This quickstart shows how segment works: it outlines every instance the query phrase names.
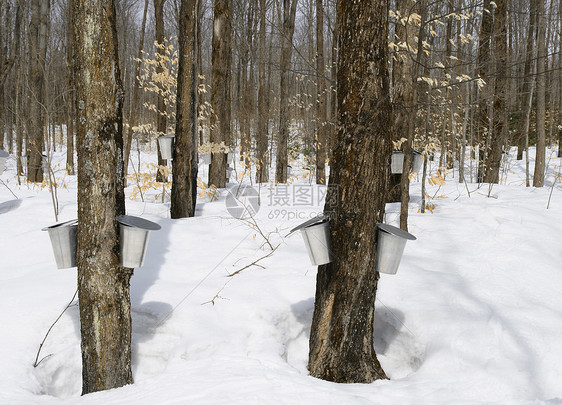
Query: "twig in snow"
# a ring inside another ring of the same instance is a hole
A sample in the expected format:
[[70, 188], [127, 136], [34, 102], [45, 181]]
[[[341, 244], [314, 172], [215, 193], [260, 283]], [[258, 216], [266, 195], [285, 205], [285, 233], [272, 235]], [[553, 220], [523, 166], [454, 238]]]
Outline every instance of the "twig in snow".
[[232, 279], [229, 279], [223, 286], [215, 295], [212, 299], [208, 301], [201, 304], [202, 305], [204, 305], [210, 303], [214, 306], [215, 304], [215, 300], [218, 298], [226, 300], [228, 300], [228, 299], [219, 295], [226, 286]]
[[19, 199], [14, 193], [3, 180], [0, 179], [0, 180], [2, 183], [11, 193], [16, 199]]
[[78, 289], [77, 289], [69, 303], [66, 306], [61, 313], [53, 323], [52, 323], [44, 337], [39, 347], [33, 366], [35, 368], [44, 360], [52, 355], [53, 354], [50, 354], [44, 357], [40, 360], [38, 360], [39, 358], [40, 353], [45, 342], [48, 336], [55, 324], [56, 324], [66, 311], [72, 304], [78, 292]]
[[272, 251], [251, 263], [234, 272], [230, 274], [226, 277], [232, 277], [238, 274], [244, 270], [252, 266], [256, 266], [264, 268], [263, 266], [256, 264], [260, 261], [271, 256], [277, 249], [280, 245], [279, 243], [275, 248], [272, 248]]
[[549, 207], [553, 191], [557, 179], [560, 178], [562, 165], [561, 166], [560, 164], [558, 173], [555, 177], [552, 185], [551, 188], [547, 205], [547, 207], [545, 208], [549, 209]]

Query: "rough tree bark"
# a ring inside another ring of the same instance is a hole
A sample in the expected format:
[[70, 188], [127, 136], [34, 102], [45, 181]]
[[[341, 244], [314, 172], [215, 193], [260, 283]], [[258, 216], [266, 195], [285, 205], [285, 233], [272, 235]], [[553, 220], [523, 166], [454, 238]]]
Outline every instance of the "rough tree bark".
[[258, 124], [256, 140], [256, 154], [257, 160], [256, 179], [256, 183], [264, 183], [269, 180], [268, 159], [267, 153], [268, 149], [268, 135], [269, 129], [268, 120], [269, 116], [267, 106], [268, 91], [265, 74], [266, 32], [266, 0], [259, 0], [260, 14], [259, 48], [258, 77]]
[[331, 169], [325, 213], [332, 215], [331, 226], [332, 249], [335, 257], [333, 262], [318, 268], [315, 306], [310, 337], [309, 370], [312, 376], [335, 382], [364, 383], [387, 378], [376, 356], [373, 345], [374, 307], [379, 273], [375, 270], [377, 223], [382, 221], [385, 208], [385, 198], [390, 161], [393, 120], [389, 91], [388, 54], [388, 2], [384, 0], [370, 1], [351, 1], [339, 0], [337, 6], [340, 50], [338, 60], [338, 132]]
[[197, 20], [198, 0], [182, 0], [180, 5], [179, 28], [179, 51], [177, 91], [176, 134], [176, 144], [173, 165], [173, 177], [171, 199], [171, 218], [178, 218], [193, 217], [195, 210], [198, 166], [197, 157], [197, 113], [196, 109], [197, 101], [197, 74], [196, 70], [197, 56]]
[[479, 145], [478, 164], [478, 182], [484, 182], [484, 167], [486, 142], [489, 132], [489, 107], [490, 83], [491, 77], [489, 77], [491, 56], [491, 41], [493, 26], [493, 17], [492, 13], [491, 0], [484, 0], [483, 7], [482, 21], [480, 31], [477, 61], [476, 74], [488, 83], [480, 90], [478, 102], [478, 110], [477, 115], [478, 121], [476, 141]]
[[[212, 43], [212, 68], [211, 101], [213, 112], [210, 117], [210, 141], [219, 145], [222, 141], [228, 146], [230, 139], [231, 128], [230, 117], [230, 110], [231, 106], [229, 92], [231, 77], [230, 72], [231, 58], [231, 39], [232, 5], [230, 0], [215, 0]], [[219, 153], [213, 153], [209, 173], [209, 185], [214, 185], [222, 188], [226, 186], [226, 155], [220, 151]]]
[[128, 124], [127, 134], [124, 140], [124, 173], [125, 179], [127, 178], [130, 155], [133, 136], [133, 128], [136, 124], [137, 105], [139, 101], [138, 93], [140, 85], [139, 75], [142, 55], [142, 51], [144, 47], [144, 42], [147, 14], [149, 1], [145, 0], [145, 2], [141, 27], [138, 52], [134, 70], [134, 81], [131, 100], [131, 111]]
[[[164, 25], [164, 6], [165, 0], [154, 0], [155, 33], [155, 42], [163, 46], [165, 40]], [[156, 116], [157, 114], [156, 129], [158, 136], [165, 134], [167, 129], [166, 106], [163, 94], [158, 93], [157, 97]], [[157, 146], [158, 166], [166, 166], [167, 164], [166, 160], [161, 158], [159, 142], [156, 142]], [[164, 182], [167, 180], [161, 170], [157, 170], [156, 177], [156, 182]], [[164, 57], [166, 51], [160, 47], [157, 47], [156, 52], [160, 57]], [[162, 70], [159, 66], [156, 73], [160, 74]]]
[[283, 13], [282, 40], [280, 66], [279, 122], [279, 131], [277, 139], [276, 174], [275, 182], [284, 184], [287, 180], [288, 152], [289, 126], [289, 107], [288, 103], [289, 89], [289, 69], [291, 61], [292, 51], [292, 40], [294, 31], [297, 0], [283, 0]]
[[[9, 17], [9, 13], [10, 3], [6, 4], [6, 10], [4, 6], [4, 1], [0, 5], [0, 21], [3, 21], [3, 27], [0, 27], [0, 68], [3, 69], [6, 64], [5, 60], [7, 59], [6, 54], [7, 41], [5, 38], [5, 29], [7, 32], [7, 22]], [[4, 150], [5, 121], [4, 116], [5, 112], [4, 97], [4, 81], [0, 81], [0, 150]], [[6, 76], [3, 73], [2, 76]]]
[[318, 99], [316, 105], [317, 132], [316, 137], [316, 184], [326, 184], [325, 166], [327, 155], [328, 127], [327, 108], [327, 99], [325, 78], [324, 55], [324, 8], [321, 0], [316, 0], [316, 68], [318, 77], [317, 82], [317, 89]]
[[[414, 23], [409, 17], [414, 12], [415, 3], [410, 0], [401, 2], [398, 10], [402, 16], [408, 17], [406, 22], [398, 21], [396, 25], [396, 43], [404, 42], [407, 46], [406, 51], [398, 51], [393, 68], [394, 84], [394, 104], [397, 108], [394, 121], [396, 136], [407, 138], [402, 147], [404, 158], [402, 173], [400, 180], [400, 199], [401, 203], [400, 222], [401, 229], [408, 231], [407, 223], [408, 215], [410, 174], [413, 163], [413, 143], [417, 110], [417, 86], [418, 70], [423, 52], [416, 52], [417, 48], [421, 50], [425, 32], [424, 22], [425, 16], [425, 5], [420, 1], [421, 24], [417, 34], [417, 44]], [[413, 54], [417, 55], [415, 62], [413, 59]]]
[[68, 92], [66, 96], [67, 130], [67, 142], [66, 171], [68, 175], [75, 175], [74, 158], [75, 149], [74, 145], [75, 125], [75, 118], [76, 114], [75, 109], [75, 102], [76, 98], [73, 69], [74, 50], [73, 29], [73, 8], [71, 4], [68, 4], [67, 15], [67, 30], [66, 37], [67, 41], [66, 48], [66, 60], [68, 73], [67, 78]]
[[495, 67], [494, 72], [493, 113], [490, 148], [486, 156], [485, 173], [484, 181], [488, 183], [499, 183], [500, 169], [503, 147], [506, 143], [507, 137], [507, 105], [506, 101], [507, 93], [507, 4], [506, 0], [496, 0], [495, 3], [493, 38], [494, 62]]
[[33, 0], [31, 4], [32, 15], [29, 32], [30, 38], [30, 54], [31, 58], [30, 69], [30, 107], [29, 116], [30, 120], [29, 133], [28, 158], [28, 180], [32, 182], [43, 182], [42, 156], [43, 146], [44, 116], [43, 112], [44, 102], [43, 98], [44, 92], [44, 73], [47, 43], [47, 22], [50, 6], [50, 0]]
[[533, 187], [543, 187], [545, 176], [545, 160], [546, 144], [545, 129], [546, 107], [546, 50], [546, 40], [545, 38], [546, 24], [544, 13], [545, 9], [544, 0], [538, 0], [537, 7], [537, 25], [538, 29], [537, 38], [537, 77], [536, 81], [537, 97], [536, 126], [536, 150], [535, 165], [533, 177]]
[[131, 328], [129, 283], [133, 270], [119, 265], [119, 227], [115, 217], [125, 212], [123, 184], [122, 127], [122, 113], [123, 93], [119, 67], [114, 2], [98, 0], [74, 0], [74, 35], [76, 47], [75, 67], [77, 98], [78, 204], [78, 252], [77, 256], [79, 301], [81, 329], [83, 394], [119, 387], [133, 382], [131, 370]]
[[[559, 56], [558, 60], [559, 66], [558, 65], [559, 71], [559, 98], [558, 103], [559, 101], [558, 128], [558, 158], [562, 157], [562, 39], [559, 43]], [[559, 18], [559, 32], [562, 32], [562, 1], [559, 5], [559, 12], [558, 10]]]
[[526, 52], [523, 77], [523, 83], [521, 92], [522, 106], [521, 116], [519, 120], [518, 145], [517, 160], [522, 160], [523, 156], [523, 152], [526, 148], [526, 140], [528, 135], [530, 116], [531, 104], [533, 93], [532, 91], [534, 78], [531, 75], [533, 61], [535, 32], [537, 0], [530, 0], [529, 27], [527, 39]]

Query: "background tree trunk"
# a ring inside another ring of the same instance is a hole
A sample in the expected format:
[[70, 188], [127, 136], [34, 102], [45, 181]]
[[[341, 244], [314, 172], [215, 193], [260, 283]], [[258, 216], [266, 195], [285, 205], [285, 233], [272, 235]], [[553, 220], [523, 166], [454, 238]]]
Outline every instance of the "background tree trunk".
[[523, 151], [526, 149], [526, 140], [528, 136], [531, 104], [533, 94], [532, 90], [533, 86], [534, 77], [531, 76], [532, 68], [532, 64], [534, 60], [534, 44], [535, 32], [537, 0], [530, 0], [529, 26], [527, 39], [523, 77], [523, 83], [521, 93], [522, 106], [518, 132], [519, 140], [518, 145], [517, 160], [522, 160]]
[[[421, 61], [422, 50], [422, 44], [425, 39], [425, 27], [423, 23], [426, 12], [424, 8], [425, 4], [420, 2], [420, 12], [422, 16], [422, 22], [417, 33], [417, 44], [414, 22], [409, 15], [414, 12], [415, 3], [410, 0], [405, 0], [400, 3], [398, 12], [408, 19], [404, 23], [397, 21], [395, 34], [397, 43], [403, 43], [407, 46], [406, 51], [398, 52], [393, 66], [394, 86], [394, 104], [397, 108], [394, 121], [396, 137], [405, 137], [406, 141], [401, 145], [404, 153], [404, 159], [402, 171], [400, 178], [400, 199], [401, 203], [400, 220], [401, 229], [408, 231], [407, 223], [408, 215], [410, 174], [413, 162], [413, 145], [417, 107], [417, 89], [418, 67]], [[414, 51], [416, 51], [416, 61], [413, 60]]]
[[181, 218], [194, 216], [197, 190], [197, 114], [196, 110], [197, 98], [196, 86], [197, 74], [196, 70], [197, 56], [197, 22], [198, 0], [181, 0], [179, 23], [179, 51], [177, 93], [176, 134], [176, 141], [175, 154], [173, 162], [173, 176], [171, 202], [171, 218]]
[[115, 217], [125, 212], [123, 183], [122, 128], [122, 109], [123, 95], [118, 58], [114, 1], [90, 0], [75, 0], [74, 5], [74, 33], [76, 48], [75, 66], [78, 107], [77, 138], [78, 160], [78, 282], [82, 352], [83, 394], [122, 386], [133, 382], [131, 370], [131, 329], [129, 281], [133, 270], [119, 266], [119, 226]]
[[484, 0], [483, 10], [478, 49], [476, 73], [478, 76], [486, 81], [486, 85], [480, 89], [478, 104], [478, 111], [477, 115], [478, 123], [477, 138], [478, 148], [478, 182], [484, 182], [486, 148], [487, 138], [489, 134], [489, 98], [491, 90], [490, 78], [491, 42], [493, 26], [493, 11], [491, 5], [491, 0]]
[[331, 228], [332, 248], [335, 258], [333, 262], [318, 268], [315, 305], [310, 338], [309, 369], [312, 376], [331, 381], [349, 383], [367, 382], [387, 378], [377, 359], [373, 344], [374, 305], [379, 274], [375, 271], [377, 223], [382, 221], [385, 209], [385, 198], [390, 160], [393, 119], [389, 93], [388, 54], [388, 4], [385, 0], [352, 2], [340, 0], [337, 7], [339, 25], [338, 92], [338, 133], [331, 170], [325, 214], [332, 214]]
[[495, 0], [496, 5], [494, 13], [493, 50], [495, 78], [494, 82], [493, 103], [493, 114], [491, 132], [491, 146], [487, 154], [485, 168], [485, 176], [484, 181], [488, 183], [498, 183], [499, 181], [503, 146], [506, 144], [507, 136], [507, 105], [506, 101], [507, 91], [507, 4], [506, 0]]
[[66, 171], [68, 175], [75, 175], [74, 158], [75, 150], [74, 145], [75, 125], [75, 118], [76, 114], [75, 107], [76, 98], [73, 68], [74, 50], [73, 27], [73, 6], [69, 3], [66, 12], [68, 21], [67, 22], [67, 45], [66, 49], [67, 77], [68, 92], [66, 96], [67, 128], [67, 148]]
[[[229, 95], [229, 90], [231, 82], [230, 70], [231, 60], [231, 35], [232, 5], [230, 0], [215, 0], [212, 45], [212, 72], [211, 95], [211, 105], [213, 109], [210, 118], [210, 138], [212, 143], [219, 144], [223, 141], [227, 146], [230, 141], [231, 126], [230, 119], [230, 111], [231, 105]], [[221, 152], [212, 154], [212, 159], [209, 171], [209, 185], [214, 185], [222, 188], [226, 186], [226, 155]]]
[[537, 92], [536, 135], [536, 150], [535, 165], [533, 179], [533, 187], [543, 187], [545, 176], [545, 156], [546, 142], [545, 129], [546, 107], [546, 43], [545, 35], [546, 27], [546, 20], [544, 14], [544, 0], [538, 0], [537, 15], [537, 25], [538, 29], [537, 42], [537, 80], [536, 84]]
[[297, 0], [283, 0], [283, 15], [281, 56], [280, 61], [280, 71], [279, 114], [279, 125], [277, 143], [276, 170], [276, 183], [285, 183], [287, 179], [288, 153], [289, 126], [290, 124], [288, 99], [289, 97], [289, 68], [291, 63], [292, 51], [292, 41], [294, 30]]
[[269, 95], [266, 80], [265, 64], [266, 52], [266, 0], [259, 0], [260, 14], [259, 49], [258, 72], [258, 125], [256, 139], [257, 149], [256, 154], [257, 160], [256, 183], [264, 183], [269, 180], [268, 159], [268, 153], [269, 125], [268, 126], [269, 115], [267, 107]]
[[[164, 6], [165, 0], [154, 0], [155, 34], [155, 42], [160, 45], [164, 45], [165, 40], [164, 23]], [[166, 134], [167, 129], [166, 106], [163, 94], [158, 93], [157, 98], [156, 115], [157, 119], [156, 124], [156, 129], [158, 136]], [[157, 150], [158, 166], [166, 166], [167, 164], [166, 160], [161, 158], [159, 142], [156, 142]], [[156, 177], [156, 182], [163, 182], [167, 181], [161, 170], [157, 170]], [[165, 56], [165, 50], [157, 46], [156, 53], [163, 57]], [[162, 73], [162, 67], [157, 67], [157, 74]]]
[[29, 134], [28, 157], [28, 180], [32, 182], [43, 182], [42, 154], [44, 146], [43, 130], [45, 125], [44, 118], [44, 82], [45, 78], [44, 73], [47, 42], [47, 20], [49, 12], [50, 4], [49, 0], [33, 0], [32, 5], [32, 14], [29, 35], [30, 33], [30, 54], [31, 58], [30, 71], [30, 108], [29, 115], [30, 119]]
[[[558, 60], [559, 76], [559, 101], [558, 128], [558, 158], [562, 157], [562, 34], [561, 35], [559, 41], [559, 56]], [[562, 33], [562, 7], [562, 2], [560, 2], [558, 11], [559, 17], [559, 32]]]
[[316, 142], [316, 184], [325, 184], [326, 180], [325, 167], [327, 156], [328, 124], [327, 111], [327, 99], [325, 79], [324, 56], [324, 8], [321, 0], [316, 0], [316, 68], [318, 77], [317, 82], [317, 93], [316, 112], [317, 125]]
[[145, 0], [143, 15], [141, 26], [139, 44], [137, 58], [134, 65], [134, 81], [131, 100], [131, 113], [129, 119], [127, 133], [126, 137], [124, 139], [124, 176], [126, 181], [128, 172], [128, 168], [133, 137], [133, 128], [136, 124], [137, 118], [137, 104], [139, 104], [139, 98], [138, 94], [139, 86], [139, 77], [142, 55], [142, 51], [144, 47], [144, 42], [146, 22], [149, 0]]

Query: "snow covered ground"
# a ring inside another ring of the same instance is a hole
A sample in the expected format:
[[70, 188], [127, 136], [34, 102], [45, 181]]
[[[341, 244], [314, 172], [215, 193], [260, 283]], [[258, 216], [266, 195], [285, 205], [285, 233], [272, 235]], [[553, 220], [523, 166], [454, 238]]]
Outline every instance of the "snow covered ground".
[[[307, 372], [308, 342], [313, 308], [316, 268], [310, 264], [301, 235], [286, 236], [291, 228], [322, 211], [325, 188], [314, 186], [296, 164], [290, 186], [263, 187], [256, 222], [273, 247], [281, 246], [271, 255], [231, 277], [227, 277], [272, 251], [258, 231], [245, 222], [231, 217], [227, 209], [225, 189], [216, 202], [201, 196], [194, 219], [170, 220], [168, 202], [162, 203], [157, 190], [145, 190], [144, 201], [127, 199], [127, 213], [157, 222], [163, 229], [152, 234], [144, 267], [136, 269], [131, 284], [133, 331], [132, 341], [134, 385], [81, 397], [81, 368], [78, 308], [75, 301], [53, 328], [41, 352], [39, 367], [33, 367], [38, 348], [47, 330], [72, 297], [76, 288], [76, 268], [57, 270], [47, 233], [40, 230], [55, 223], [49, 189], [29, 184], [17, 185], [14, 158], [9, 159], [0, 184], [0, 404], [345, 404], [562, 404], [562, 188], [559, 181], [552, 187], [561, 162], [551, 151], [546, 186], [539, 189], [524, 187], [524, 166], [509, 155], [500, 185], [458, 184], [458, 172], [449, 173], [445, 186], [427, 186], [433, 211], [419, 214], [420, 182], [412, 182], [409, 229], [418, 239], [408, 243], [397, 275], [381, 275], [376, 303], [375, 344], [378, 356], [390, 380], [364, 384], [334, 384], [310, 377]], [[64, 151], [55, 153], [53, 160], [59, 187], [60, 222], [76, 218], [76, 177], [64, 175]], [[388, 204], [386, 223], [398, 224], [398, 204]], [[142, 161], [155, 162], [155, 156], [148, 154]], [[200, 175], [206, 182], [206, 168], [201, 167]], [[127, 197], [132, 195], [134, 185], [128, 186]]]

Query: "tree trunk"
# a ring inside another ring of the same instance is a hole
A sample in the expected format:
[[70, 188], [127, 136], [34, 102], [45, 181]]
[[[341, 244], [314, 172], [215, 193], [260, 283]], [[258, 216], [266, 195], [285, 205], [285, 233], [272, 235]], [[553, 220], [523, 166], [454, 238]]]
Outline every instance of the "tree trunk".
[[76, 99], [73, 69], [74, 50], [73, 25], [73, 7], [69, 3], [67, 13], [67, 19], [68, 23], [67, 28], [66, 65], [67, 63], [67, 80], [68, 92], [66, 96], [66, 106], [67, 138], [66, 171], [68, 175], [75, 175], [74, 158], [74, 154], [75, 150], [74, 145], [74, 138], [75, 128], [74, 128], [76, 112], [75, 111], [75, 101]]
[[530, 0], [529, 27], [527, 39], [525, 64], [524, 66], [522, 92], [521, 96], [522, 102], [521, 116], [519, 120], [519, 129], [518, 134], [519, 138], [518, 147], [517, 160], [522, 160], [523, 149], [525, 151], [525, 140], [528, 135], [532, 94], [533, 83], [534, 79], [531, 75], [534, 52], [534, 44], [537, 4], [537, 0]]
[[491, 145], [486, 158], [484, 181], [488, 183], [498, 183], [499, 181], [503, 146], [506, 144], [507, 136], [507, 107], [506, 103], [507, 91], [507, 7], [506, 0], [496, 0], [496, 4], [494, 16], [493, 45], [494, 45], [495, 73], [493, 101], [493, 115], [491, 133]]
[[491, 86], [489, 82], [492, 78], [490, 76], [491, 43], [493, 24], [491, 0], [484, 0], [482, 19], [479, 40], [477, 61], [476, 74], [488, 83], [480, 89], [480, 93], [478, 101], [478, 112], [477, 116], [478, 122], [478, 127], [476, 141], [479, 147], [478, 160], [478, 182], [484, 182], [484, 166], [486, 151], [487, 138], [489, 134], [489, 98]]
[[537, 40], [537, 80], [536, 84], [537, 92], [536, 136], [536, 151], [535, 166], [533, 178], [533, 187], [543, 187], [545, 175], [545, 127], [546, 105], [546, 74], [545, 70], [546, 62], [546, 44], [545, 35], [546, 25], [544, 13], [544, 0], [538, 0], [537, 7], [537, 25], [538, 29]]
[[[213, 109], [210, 118], [210, 139], [212, 143], [217, 144], [224, 142], [227, 146], [230, 141], [231, 126], [229, 113], [231, 105], [229, 97], [229, 90], [231, 82], [230, 70], [231, 60], [231, 35], [232, 5], [230, 0], [216, 0], [214, 6], [214, 25], [212, 41], [212, 72], [211, 95], [211, 105]], [[226, 156], [223, 152], [212, 153], [212, 159], [209, 171], [209, 184], [222, 188], [226, 186]]]
[[280, 82], [279, 107], [280, 111], [279, 116], [279, 122], [276, 163], [276, 183], [285, 183], [287, 179], [288, 153], [289, 125], [289, 107], [288, 102], [289, 92], [289, 69], [291, 61], [292, 51], [292, 40], [294, 31], [297, 0], [283, 0], [283, 20], [282, 41], [280, 65]]
[[[158, 44], [163, 45], [165, 41], [164, 24], [164, 14], [163, 12], [165, 0], [154, 0], [155, 33], [155, 42]], [[167, 127], [166, 108], [164, 97], [159, 91], [157, 97], [156, 115], [157, 119], [156, 126], [157, 136], [166, 134]], [[157, 150], [158, 166], [166, 166], [167, 164], [166, 160], [161, 158], [160, 150], [160, 146], [158, 142], [156, 142], [157, 146]], [[162, 170], [157, 170], [156, 177], [156, 182], [166, 182], [167, 180], [164, 176]], [[164, 57], [166, 51], [160, 47], [156, 47], [156, 52], [160, 57]], [[162, 73], [162, 69], [159, 65], [156, 70], [157, 75]]]
[[331, 61], [331, 69], [330, 76], [331, 74], [330, 91], [330, 121], [331, 123], [329, 132], [328, 149], [328, 159], [331, 160], [333, 148], [335, 142], [337, 127], [336, 129], [337, 115], [337, 87], [336, 83], [337, 69], [337, 60], [339, 47], [338, 40], [338, 32], [339, 30], [336, 18], [333, 29], [332, 38]]
[[16, 8], [14, 28], [14, 43], [10, 47], [9, 55], [6, 49], [8, 45], [8, 35], [10, 28], [9, 21], [11, 17], [9, 11], [11, 3], [3, 1], [0, 5], [0, 21], [2, 21], [2, 11], [6, 2], [6, 7], [4, 25], [0, 30], [0, 89], [3, 89], [8, 76], [10, 73], [15, 63], [20, 51], [19, 45], [21, 36], [20, 29], [22, 10], [22, 6], [19, 1], [15, 3]]
[[176, 144], [173, 165], [173, 177], [171, 201], [171, 218], [182, 218], [194, 216], [196, 199], [198, 162], [197, 161], [197, 93], [196, 89], [197, 79], [196, 65], [197, 61], [197, 14], [199, 0], [181, 0], [179, 23], [179, 51], [177, 93], [176, 132]]
[[[559, 98], [558, 103], [559, 101], [558, 128], [558, 158], [562, 157], [562, 39], [559, 43], [559, 56], [558, 60], [559, 66], [558, 65], [559, 71]], [[559, 5], [559, 12], [558, 10], [559, 18], [559, 32], [562, 32], [562, 1]]]
[[326, 180], [325, 167], [327, 156], [328, 126], [327, 109], [327, 99], [325, 78], [324, 57], [324, 8], [321, 0], [316, 0], [316, 68], [318, 77], [317, 82], [317, 96], [316, 111], [317, 123], [316, 146], [316, 184], [325, 184]]
[[98, 0], [74, 0], [74, 33], [76, 48], [75, 72], [78, 105], [77, 136], [78, 162], [78, 282], [82, 351], [83, 394], [119, 387], [133, 382], [131, 370], [131, 328], [129, 283], [133, 270], [119, 265], [119, 226], [115, 217], [125, 212], [123, 181], [122, 130], [122, 113], [123, 93], [119, 70], [114, 2]]
[[30, 70], [30, 86], [31, 90], [30, 109], [29, 114], [30, 118], [28, 154], [28, 180], [32, 182], [43, 182], [42, 155], [43, 147], [44, 115], [42, 110], [44, 106], [43, 93], [44, 95], [44, 73], [47, 41], [46, 38], [46, 27], [50, 4], [49, 0], [33, 0], [31, 5], [32, 9], [32, 14], [29, 33], [30, 37], [30, 53], [31, 57]]
[[[10, 3], [6, 3], [6, 10], [4, 10], [4, 1], [0, 5], [0, 21], [3, 21], [3, 27], [0, 27], [0, 67], [5, 67], [7, 58], [5, 52], [7, 45], [7, 39], [5, 39], [5, 30], [8, 34], [8, 23], [9, 15]], [[0, 150], [4, 150], [4, 142], [5, 138], [4, 136], [6, 127], [5, 118], [5, 101], [4, 80], [0, 84]]]
[[[406, 22], [398, 21], [396, 25], [396, 42], [405, 42], [407, 47], [405, 51], [398, 52], [393, 68], [394, 84], [394, 99], [393, 103], [397, 108], [394, 121], [395, 134], [401, 137], [405, 135], [406, 140], [402, 146], [404, 157], [403, 165], [399, 188], [399, 198], [401, 202], [400, 221], [400, 228], [407, 231], [408, 208], [410, 199], [409, 194], [410, 174], [413, 162], [413, 143], [417, 110], [417, 88], [418, 68], [422, 54], [421, 50], [425, 32], [424, 20], [425, 12], [425, 4], [420, 4], [422, 19], [417, 35], [414, 29], [414, 22], [410, 20], [409, 15], [414, 12], [415, 3], [410, 0], [400, 2], [399, 11], [402, 16], [408, 17]], [[420, 50], [415, 53], [417, 59], [414, 65], [413, 56], [415, 49]], [[391, 179], [398, 179], [391, 174]]]
[[131, 102], [131, 113], [128, 124], [127, 135], [124, 140], [124, 172], [125, 182], [127, 178], [129, 161], [133, 136], [133, 128], [136, 124], [136, 119], [137, 108], [136, 106], [139, 102], [138, 90], [140, 86], [139, 81], [140, 68], [142, 56], [142, 51], [144, 47], [144, 42], [146, 22], [149, 0], [145, 0], [140, 35], [138, 52], [134, 70], [134, 81]]
[[339, 0], [337, 10], [340, 27], [339, 37], [340, 51], [338, 61], [338, 132], [329, 182], [327, 202], [324, 211], [332, 217], [330, 224], [334, 261], [318, 268], [315, 305], [310, 338], [309, 369], [312, 376], [335, 382], [364, 383], [387, 378], [378, 361], [373, 346], [374, 305], [379, 274], [375, 271], [377, 223], [383, 221], [388, 168], [390, 164], [392, 123], [392, 108], [389, 93], [388, 54], [388, 3], [384, 0], [371, 2], [363, 1], [352, 2]]
[[258, 80], [258, 123], [256, 144], [257, 148], [256, 155], [257, 153], [256, 183], [266, 183], [269, 179], [269, 172], [267, 163], [268, 159], [267, 153], [268, 149], [268, 132], [269, 132], [267, 103], [268, 93], [265, 74], [265, 59], [266, 37], [266, 0], [259, 0], [260, 8], [260, 22], [259, 45]]

